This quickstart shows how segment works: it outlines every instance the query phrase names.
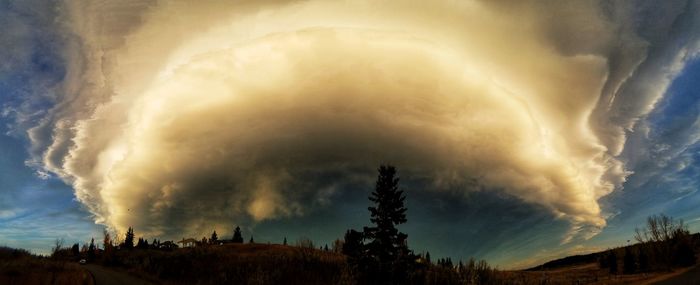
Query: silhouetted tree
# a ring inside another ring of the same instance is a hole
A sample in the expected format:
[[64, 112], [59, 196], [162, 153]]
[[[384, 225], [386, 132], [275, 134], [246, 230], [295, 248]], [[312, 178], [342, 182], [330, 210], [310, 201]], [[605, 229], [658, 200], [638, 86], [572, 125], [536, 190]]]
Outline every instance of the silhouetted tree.
[[148, 249], [149, 247], [149, 245], [146, 239], [142, 238], [139, 238], [136, 247], [139, 249]]
[[673, 249], [671, 259], [673, 264], [679, 266], [689, 266], [694, 265], [696, 261], [694, 248], [691, 243], [689, 234], [686, 230], [686, 232], [679, 234], [673, 241]]
[[630, 247], [625, 247], [625, 251], [623, 259], [623, 273], [626, 274], [632, 274], [636, 272], [636, 257], [632, 251], [631, 252]]
[[371, 267], [376, 270], [376, 281], [383, 284], [394, 283], [402, 283], [406, 276], [405, 261], [408, 251], [406, 244], [407, 235], [398, 231], [396, 226], [406, 222], [406, 209], [404, 205], [405, 196], [398, 186], [399, 179], [396, 175], [396, 169], [389, 165], [381, 165], [378, 170], [378, 177], [376, 183], [375, 191], [371, 193], [369, 200], [373, 202], [375, 206], [368, 207], [371, 216], [370, 220], [375, 226], [364, 228], [364, 236], [369, 242], [366, 246], [366, 254], [371, 262], [376, 262], [376, 266]]
[[425, 257], [426, 262], [430, 264], [431, 262], [431, 257], [429, 251], [427, 251]]
[[355, 280], [357, 284], [368, 284], [371, 277], [369, 276], [368, 271], [372, 265], [370, 265], [365, 253], [365, 247], [363, 243], [363, 233], [352, 229], [346, 231], [342, 245], [341, 252], [347, 257], [347, 261], [349, 268], [356, 280]]
[[92, 238], [90, 244], [88, 248], [88, 256], [87, 254], [88, 260], [93, 261], [95, 260], [95, 254], [96, 248], [94, 242], [94, 238]]
[[643, 248], [647, 249], [647, 258], [652, 261], [650, 265], [658, 268], [669, 269], [673, 266], [688, 266], [695, 263], [695, 246], [693, 246], [690, 234], [682, 219], [677, 221], [672, 217], [661, 214], [648, 217], [646, 227], [639, 229], [635, 229], [635, 239], [641, 243]]
[[615, 250], [610, 250], [608, 254], [608, 259], [607, 264], [608, 262], [609, 272], [612, 274], [617, 274], [618, 272], [617, 256], [615, 252]]
[[251, 237], [249, 241], [250, 245], [251, 244], [255, 243], [254, 240], [253, 236], [251, 234]]
[[80, 255], [80, 250], [79, 245], [80, 244], [76, 243], [71, 247], [71, 251], [74, 256], [77, 257]]
[[215, 229], [211, 235], [210, 239], [210, 243], [215, 244], [219, 243], [218, 242], [218, 237], [216, 232]]
[[113, 245], [110, 233], [105, 229], [104, 231], [103, 229], [103, 248], [104, 250], [111, 249]]
[[117, 262], [116, 261], [116, 257], [114, 251], [113, 241], [112, 241], [110, 233], [105, 229], [104, 231], [103, 229], [103, 250], [102, 260], [104, 264], [108, 265], [112, 265]]
[[284, 236], [283, 245], [287, 245], [287, 238], [285, 237]]
[[325, 244], [324, 249], [324, 251], [328, 252], [329, 250], [329, 248], [327, 244]]
[[57, 239], [59, 238], [55, 239], [54, 246], [52, 249], [52, 258], [57, 258], [60, 256], [58, 256], [62, 249], [63, 249], [64, 239]]
[[362, 242], [363, 238], [362, 233], [351, 229], [346, 232], [344, 238], [344, 242], [342, 246], [342, 253], [348, 257], [348, 262], [352, 265], [356, 265], [356, 264], [364, 253], [364, 246]]
[[127, 232], [125, 236], [124, 245], [125, 248], [130, 249], [134, 247], [134, 237], [135, 239], [133, 228], [131, 227], [129, 227]]
[[237, 226], [234, 231], [234, 234], [232, 240], [233, 243], [243, 243], [243, 238], [241, 232], [240, 227]]
[[650, 270], [649, 257], [647, 253], [647, 250], [642, 246], [639, 251], [638, 258], [638, 268], [640, 272], [647, 272]]
[[442, 258], [438, 259], [437, 264], [438, 265], [442, 267], [451, 268], [453, 267], [453, 264], [451, 258], [447, 257], [449, 258]]

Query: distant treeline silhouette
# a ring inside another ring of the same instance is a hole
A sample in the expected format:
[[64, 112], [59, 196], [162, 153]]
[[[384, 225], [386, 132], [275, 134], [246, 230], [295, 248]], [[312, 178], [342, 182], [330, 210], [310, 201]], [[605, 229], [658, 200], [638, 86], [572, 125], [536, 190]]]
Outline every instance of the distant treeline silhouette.
[[637, 228], [634, 233], [637, 244], [606, 251], [599, 256], [599, 264], [601, 268], [608, 268], [611, 274], [632, 274], [640, 272], [646, 272], [666, 270], [670, 270], [675, 267], [684, 267], [694, 265], [696, 261], [696, 244], [698, 240], [698, 235], [691, 235], [682, 219], [677, 221], [670, 217], [662, 214], [648, 217], [646, 227], [641, 229]]
[[[396, 168], [390, 165], [380, 165], [374, 190], [369, 195], [370, 224], [360, 229], [348, 229], [342, 238], [334, 241], [332, 245], [316, 246], [310, 238], [300, 237], [290, 246], [285, 236], [280, 244], [257, 244], [251, 234], [246, 244], [241, 227], [235, 226], [231, 239], [221, 238], [214, 229], [209, 237], [183, 239], [179, 241], [154, 239], [150, 242], [142, 237], [137, 239], [133, 228], [129, 227], [122, 240], [114, 240], [109, 232], [105, 230], [101, 249], [94, 239], [80, 248], [78, 243], [64, 249], [62, 240], [57, 240], [51, 257], [53, 261], [77, 261], [82, 259], [107, 266], [117, 266], [170, 283], [184, 284], [527, 284], [593, 282], [619, 274], [628, 274], [668, 270], [694, 264], [698, 235], [690, 235], [684, 223], [663, 215], [648, 217], [646, 228], [636, 230], [637, 244], [586, 255], [572, 256], [552, 261], [526, 271], [501, 271], [493, 268], [483, 260], [454, 261], [450, 258], [437, 258], [434, 264], [429, 252], [419, 255], [408, 247], [408, 236], [396, 227], [407, 222], [406, 193], [399, 188], [399, 179]], [[548, 269], [561, 268], [577, 264], [593, 264], [597, 262], [596, 276], [554, 277], [541, 273]]]
[[625, 274], [646, 273], [660, 271], [668, 271], [674, 268], [691, 266], [696, 263], [697, 246], [700, 241], [700, 234], [691, 234], [682, 220], [676, 220], [671, 217], [662, 214], [648, 217], [644, 228], [636, 228], [634, 238], [637, 243], [632, 245], [610, 249], [605, 251], [582, 255], [576, 255], [554, 260], [526, 270], [537, 271], [561, 268], [574, 265], [597, 262], [600, 268], [605, 269], [611, 274]]
[[62, 241], [58, 240], [52, 255], [54, 259], [77, 261], [81, 259], [109, 266], [127, 267], [162, 279], [176, 282], [208, 284], [232, 283], [289, 284], [506, 284], [498, 281], [498, 271], [492, 268], [484, 261], [452, 262], [451, 258], [440, 258], [433, 265], [429, 254], [416, 254], [408, 248], [406, 234], [399, 231], [396, 226], [407, 222], [404, 191], [399, 189], [399, 180], [396, 168], [390, 165], [381, 165], [378, 169], [378, 175], [374, 191], [370, 195], [370, 225], [360, 230], [348, 229], [343, 238], [335, 240], [331, 246], [323, 245], [316, 246], [310, 238], [301, 237], [290, 246], [285, 236], [281, 244], [256, 244], [252, 235], [246, 245], [241, 227], [235, 226], [231, 239], [222, 239], [214, 229], [210, 236], [196, 240], [184, 238], [180, 241], [154, 239], [150, 242], [142, 237], [137, 238], [133, 228], [129, 227], [122, 240], [114, 240], [108, 231], [104, 231], [101, 249], [93, 240], [81, 248], [76, 243], [70, 249], [62, 248]]

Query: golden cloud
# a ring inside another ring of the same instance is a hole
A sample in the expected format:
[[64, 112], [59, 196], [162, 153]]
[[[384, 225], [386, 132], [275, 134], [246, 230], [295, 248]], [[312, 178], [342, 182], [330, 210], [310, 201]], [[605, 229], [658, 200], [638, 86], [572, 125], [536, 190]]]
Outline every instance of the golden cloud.
[[[614, 103], [621, 88], [648, 55], [649, 42], [624, 25], [630, 18], [626, 5], [598, 6], [591, 2], [547, 4], [520, 1], [506, 5], [475, 1], [355, 1], [237, 2], [219, 1], [123, 2], [117, 3], [94, 1], [89, 4], [65, 3], [66, 25], [77, 37], [75, 49], [66, 55], [72, 59], [64, 98], [48, 118], [31, 132], [41, 165], [74, 185], [77, 197], [97, 216], [97, 221], [120, 230], [132, 225], [150, 234], [201, 233], [216, 225], [228, 225], [232, 219], [262, 220], [308, 214], [309, 201], [327, 200], [327, 190], [351, 180], [371, 179], [371, 169], [381, 162], [394, 162], [404, 174], [430, 179], [432, 188], [474, 190], [467, 185], [474, 180], [490, 191], [501, 191], [549, 209], [552, 213], [573, 223], [566, 241], [576, 234], [593, 235], [606, 225], [598, 200], [620, 186], [627, 173], [617, 157], [624, 142], [624, 127], [646, 113], [661, 94], [652, 90], [632, 113]], [[314, 180], [328, 171], [340, 174], [337, 181], [320, 183]]]

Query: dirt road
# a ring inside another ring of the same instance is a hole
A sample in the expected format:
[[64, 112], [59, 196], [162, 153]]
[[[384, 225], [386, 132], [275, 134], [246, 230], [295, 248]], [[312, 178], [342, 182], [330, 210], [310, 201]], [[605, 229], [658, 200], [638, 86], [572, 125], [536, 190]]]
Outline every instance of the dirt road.
[[695, 266], [689, 270], [680, 274], [658, 282], [652, 283], [650, 284], [654, 285], [687, 285], [685, 284], [691, 285], [700, 284], [700, 266]]
[[97, 265], [89, 264], [83, 266], [91, 273], [95, 280], [95, 285], [140, 285], [153, 284], [146, 281], [135, 277], [123, 272], [121, 272], [107, 268]]

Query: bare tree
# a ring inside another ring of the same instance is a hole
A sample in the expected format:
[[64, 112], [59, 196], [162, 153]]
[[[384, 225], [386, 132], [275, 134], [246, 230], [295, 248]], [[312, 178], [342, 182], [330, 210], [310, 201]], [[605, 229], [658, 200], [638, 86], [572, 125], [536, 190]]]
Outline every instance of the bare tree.
[[57, 258], [60, 252], [64, 245], [64, 241], [65, 242], [63, 238], [59, 239], [55, 239], [54, 247], [52, 249], [52, 257]]
[[662, 214], [660, 215], [655, 215], [648, 217], [646, 227], [641, 229], [637, 228], [635, 230], [635, 234], [634, 238], [640, 243], [661, 242], [666, 242], [683, 235], [688, 232], [687, 227], [682, 219], [676, 221], [671, 217]]
[[678, 265], [685, 266], [693, 264], [695, 260], [694, 255], [694, 250], [689, 239], [690, 234], [682, 219], [676, 220], [671, 217], [662, 214], [648, 217], [645, 228], [636, 228], [634, 237], [640, 244], [640, 255], [652, 263], [656, 264], [658, 268], [670, 269], [674, 265]]

